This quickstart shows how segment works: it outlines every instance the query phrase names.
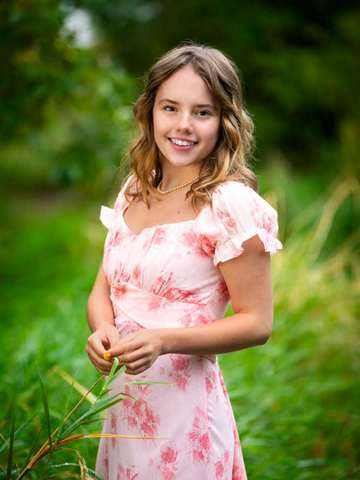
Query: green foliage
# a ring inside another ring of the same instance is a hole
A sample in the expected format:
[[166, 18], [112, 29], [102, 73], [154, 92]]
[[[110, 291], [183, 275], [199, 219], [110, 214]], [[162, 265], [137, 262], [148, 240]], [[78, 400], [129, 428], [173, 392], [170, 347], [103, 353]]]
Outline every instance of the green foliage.
[[[68, 463], [50, 465], [51, 458], [58, 452], [65, 450], [75, 452], [79, 458], [80, 478], [84, 480], [89, 480], [89, 473], [93, 473], [97, 479], [104, 480], [99, 474], [88, 468], [85, 460], [76, 449], [66, 447], [71, 443], [90, 438], [101, 438], [105, 436], [116, 438], [123, 438], [123, 435], [94, 433], [90, 434], [79, 433], [73, 434], [83, 426], [87, 426], [91, 423], [100, 421], [98, 415], [102, 412], [122, 401], [125, 394], [121, 391], [112, 396], [110, 385], [114, 378], [125, 370], [125, 366], [119, 367], [119, 358], [114, 358], [111, 370], [100, 392], [94, 401], [90, 401], [91, 406], [77, 419], [72, 418], [74, 413], [85, 400], [89, 398], [93, 389], [105, 376], [99, 378], [68, 414], [65, 410], [55, 431], [51, 434], [49, 404], [43, 380], [40, 372], [38, 369], [43, 404], [46, 429], [46, 441], [37, 451], [34, 456], [32, 446], [28, 459], [23, 466], [19, 467], [19, 462], [13, 460], [15, 438], [17, 440], [21, 431], [36, 417], [34, 416], [23, 425], [15, 432], [15, 410], [13, 406], [10, 418], [10, 436], [8, 440], [1, 434], [3, 441], [0, 451], [8, 449], [7, 471], [1, 466], [0, 478], [8, 480], [14, 479], [20, 480], [36, 469], [36, 478], [45, 478], [49, 470], [54, 468], [69, 467]], [[160, 382], [128, 382], [132, 384], [156, 384]], [[37, 464], [47, 456], [47, 463], [41, 467]], [[132, 437], [137, 438], [150, 439], [155, 437]], [[20, 455], [24, 455], [20, 448]], [[41, 433], [42, 427], [37, 436]], [[73, 478], [72, 474], [69, 478]], [[69, 426], [70, 417], [71, 421]]]
[[[261, 186], [276, 185], [276, 189], [264, 196], [279, 210], [280, 237], [285, 249], [272, 259], [275, 309], [273, 334], [266, 345], [222, 356], [220, 362], [237, 420], [248, 476], [255, 480], [282, 478], [326, 480], [330, 477], [339, 480], [355, 478], [359, 463], [359, 419], [357, 401], [360, 393], [357, 349], [360, 283], [359, 274], [359, 189], [357, 181], [335, 182], [325, 194], [318, 191], [317, 181], [287, 176], [284, 169], [281, 175], [273, 171], [273, 177], [261, 176]], [[43, 212], [40, 202], [30, 196], [20, 197], [16, 192], [3, 217], [9, 233], [3, 239], [1, 262], [4, 275], [1, 288], [3, 312], [2, 338], [14, 340], [3, 342], [0, 357], [2, 375], [0, 385], [0, 409], [7, 419], [12, 418], [8, 407], [15, 394], [17, 407], [15, 433], [24, 424], [22, 431], [14, 435], [14, 458], [19, 465], [26, 465], [36, 453], [42, 439], [47, 437], [36, 363], [41, 364], [48, 398], [51, 425], [60, 425], [64, 418], [64, 405], [72, 403], [56, 365], [84, 385], [96, 381], [96, 373], [83, 351], [88, 335], [84, 311], [86, 301], [101, 259], [105, 231], [96, 219], [98, 204], [83, 202], [79, 196], [59, 197], [60, 202], [53, 200]], [[52, 460], [51, 465], [67, 465], [49, 471], [49, 475], [58, 471], [71, 473], [76, 478], [74, 452], [60, 450]], [[80, 457], [93, 467], [98, 444], [94, 438], [78, 446]], [[81, 434], [100, 431], [101, 422], [80, 427]], [[344, 219], [353, 217], [356, 227], [344, 234]], [[78, 418], [86, 414], [86, 407], [80, 404]], [[58, 435], [62, 439], [70, 423]], [[37, 441], [35, 431], [42, 432]], [[299, 197], [308, 201], [299, 202]]]
[[[82, 0], [14, 0], [0, 4], [0, 54], [2, 69], [0, 84], [0, 186], [2, 190], [0, 245], [0, 295], [2, 333], [0, 399], [0, 412], [14, 423], [4, 424], [6, 441], [0, 449], [5, 472], [31, 462], [50, 424], [62, 425], [55, 439], [63, 438], [65, 413], [63, 406], [73, 402], [63, 385], [66, 373], [83, 385], [96, 380], [96, 374], [83, 352], [88, 333], [84, 314], [85, 304], [101, 259], [104, 232], [97, 219], [100, 203], [109, 204], [117, 189], [113, 180], [119, 164], [124, 167], [125, 152], [131, 139], [132, 105], [141, 89], [140, 78], [160, 54], [187, 38], [218, 47], [231, 55], [242, 71], [246, 103], [254, 117], [257, 132], [259, 165], [255, 165], [263, 191], [272, 191], [268, 199], [278, 210], [284, 251], [273, 259], [275, 318], [273, 334], [265, 346], [223, 356], [220, 360], [238, 423], [249, 479], [353, 479], [359, 472], [359, 364], [356, 353], [359, 311], [359, 189], [358, 184], [360, 147], [357, 75], [359, 68], [359, 7], [351, 2], [274, 3], [233, 1], [161, 2]], [[48, 475], [64, 472], [76, 478], [87, 473], [85, 459], [93, 464], [98, 444], [94, 438], [81, 443], [81, 453], [59, 451]], [[96, 40], [86, 48], [79, 45], [74, 34], [65, 29], [67, 19], [78, 7], [90, 15]], [[49, 406], [46, 421], [36, 362], [42, 367]], [[81, 434], [99, 430], [100, 424], [79, 426]], [[16, 397], [16, 422], [10, 406]], [[83, 403], [79, 408], [79, 418], [87, 413]], [[38, 480], [38, 470], [27, 477]], [[68, 460], [75, 453], [75, 464]]]
[[[360, 7], [354, 2], [333, 3], [329, 0], [308, 2], [275, 2], [226, 0], [222, 2], [205, 0], [174, 2], [137, 1], [131, 0], [102, 2], [98, 0], [75, 0], [76, 5], [89, 11], [102, 32], [104, 44], [115, 62], [121, 64], [132, 74], [142, 76], [158, 57], [184, 40], [188, 39], [220, 48], [231, 56], [242, 72], [246, 102], [255, 120], [259, 148], [257, 157], [262, 158], [272, 152], [281, 152], [299, 172], [318, 171], [329, 180], [336, 174], [346, 177], [359, 176], [360, 133], [359, 95], [357, 78], [360, 65], [358, 52], [360, 43]], [[346, 163], [338, 161], [343, 149], [348, 151]], [[131, 49], [127, 46], [131, 38]]]
[[1, 138], [5, 139], [15, 135], [23, 130], [29, 131], [35, 126], [41, 125], [44, 107], [49, 98], [60, 100], [68, 95], [74, 87], [74, 81], [64, 80], [64, 76], [71, 74], [75, 63], [71, 57], [71, 53], [64, 40], [59, 37], [59, 32], [64, 20], [64, 13], [59, 8], [59, 1], [35, 0], [24, 2], [20, 0], [15, 0], [11, 2], [2, 2], [0, 7], [1, 29], [0, 55], [3, 73], [1, 77], [0, 88], [0, 108], [2, 116]]
[[[189, 0], [181, 2], [74, 0], [16, 0], [0, 4], [0, 54], [2, 69], [0, 84], [0, 109], [2, 121], [0, 132], [0, 154], [10, 166], [15, 161], [19, 168], [26, 169], [26, 161], [17, 155], [19, 142], [42, 168], [41, 184], [53, 187], [79, 186], [86, 191], [101, 183], [109, 170], [120, 164], [120, 155], [128, 143], [128, 133], [131, 122], [131, 107], [142, 87], [140, 79], [159, 56], [185, 39], [190, 39], [217, 47], [228, 53], [241, 68], [246, 102], [255, 122], [258, 147], [257, 158], [271, 162], [274, 156], [281, 155], [299, 172], [319, 172], [326, 183], [336, 175], [346, 178], [359, 176], [360, 134], [357, 75], [360, 68], [358, 51], [360, 36], [358, 27], [360, 12], [358, 6], [350, 2], [265, 3], [258, 0], [246, 4], [233, 0], [222, 2], [199, 0], [195, 5]], [[82, 47], [67, 24], [71, 16], [79, 12], [88, 16], [93, 42]]]
[[[24, 171], [25, 181], [29, 187], [29, 173], [35, 176], [34, 188], [64, 188], [75, 185], [86, 191], [100, 189], [103, 181], [108, 184], [106, 175], [120, 163], [120, 155], [129, 141], [129, 128], [132, 122], [131, 104], [137, 94], [136, 83], [121, 67], [113, 65], [104, 51], [95, 52], [76, 47], [70, 33], [65, 29], [65, 21], [69, 13], [69, 8], [65, 8], [65, 4], [54, 0], [33, 0], [29, 2], [15, 1], [2, 4], [0, 11], [3, 28], [0, 32], [0, 57], [2, 61], [2, 75], [0, 83], [0, 107], [2, 122], [0, 133], [0, 154], [4, 163], [1, 182], [4, 188], [19, 180], [19, 172]], [[32, 161], [30, 172], [22, 151], [26, 150], [26, 158]]]
[[[332, 230], [338, 230], [339, 210], [350, 198], [359, 204], [360, 188], [356, 180], [333, 184], [326, 195], [320, 197], [287, 223], [283, 215], [280, 222], [288, 232], [284, 244], [284, 250], [272, 260], [274, 300], [274, 325], [271, 338], [265, 346], [225, 356], [221, 360], [238, 424], [242, 446], [250, 478], [259, 479], [289, 478], [294, 479], [354, 479], [359, 471], [359, 432], [360, 423], [358, 403], [360, 392], [357, 338], [360, 334], [358, 321], [360, 290], [359, 263], [360, 231], [358, 227], [335, 247], [325, 248]], [[283, 207], [280, 203], [280, 211], [284, 216]]]

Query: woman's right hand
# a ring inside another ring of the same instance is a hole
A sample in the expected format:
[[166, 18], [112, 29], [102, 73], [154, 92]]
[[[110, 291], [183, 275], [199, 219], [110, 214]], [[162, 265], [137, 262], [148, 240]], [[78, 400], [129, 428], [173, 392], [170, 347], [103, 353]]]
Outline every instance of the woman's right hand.
[[109, 375], [112, 366], [111, 362], [104, 359], [104, 353], [119, 342], [120, 338], [119, 332], [115, 326], [108, 323], [104, 323], [90, 335], [85, 349], [89, 358], [97, 370], [103, 375]]

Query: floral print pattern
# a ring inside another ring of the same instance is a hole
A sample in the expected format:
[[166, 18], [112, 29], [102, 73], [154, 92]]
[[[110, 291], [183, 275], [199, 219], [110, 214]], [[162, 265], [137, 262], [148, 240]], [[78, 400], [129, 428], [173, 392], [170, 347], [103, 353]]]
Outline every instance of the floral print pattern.
[[[237, 182], [227, 182], [214, 189], [211, 205], [204, 208], [195, 220], [179, 223], [160, 225], [144, 229], [140, 234], [134, 234], [127, 225], [123, 216], [128, 204], [124, 196], [124, 187], [116, 200], [114, 209], [102, 207], [101, 220], [109, 230], [105, 243], [103, 264], [106, 278], [109, 283], [115, 318], [115, 324], [122, 337], [143, 328], [181, 328], [207, 324], [222, 318], [231, 302], [228, 290], [217, 264], [241, 255], [244, 250], [243, 242], [257, 234], [271, 256], [283, 247], [277, 237], [277, 212], [251, 188]], [[203, 356], [171, 354], [160, 356], [148, 370], [137, 376], [120, 375], [113, 383], [113, 393], [121, 392], [125, 393], [123, 401], [107, 410], [103, 433], [151, 437], [156, 439], [101, 438], [96, 465], [97, 472], [108, 480], [246, 480], [246, 472], [236, 424], [224, 381], [215, 355]], [[125, 384], [133, 380], [166, 382], [158, 385]]]

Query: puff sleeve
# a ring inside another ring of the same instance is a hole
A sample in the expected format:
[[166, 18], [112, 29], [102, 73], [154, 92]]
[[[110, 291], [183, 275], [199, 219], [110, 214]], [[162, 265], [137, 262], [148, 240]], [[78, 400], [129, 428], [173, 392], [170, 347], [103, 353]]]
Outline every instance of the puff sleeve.
[[101, 206], [100, 215], [100, 220], [103, 225], [110, 230], [116, 219], [119, 212], [126, 206], [127, 202], [124, 194], [126, 189], [132, 178], [129, 178], [121, 189], [115, 201], [114, 208], [110, 208], [105, 206]]
[[220, 185], [213, 193], [212, 209], [208, 215], [203, 219], [202, 246], [205, 252], [213, 257], [215, 267], [220, 262], [224, 262], [242, 254], [244, 250], [243, 243], [257, 234], [263, 244], [265, 251], [273, 255], [283, 248], [282, 243], [276, 238], [278, 231], [277, 213], [275, 209], [251, 188], [239, 182], [231, 181]]

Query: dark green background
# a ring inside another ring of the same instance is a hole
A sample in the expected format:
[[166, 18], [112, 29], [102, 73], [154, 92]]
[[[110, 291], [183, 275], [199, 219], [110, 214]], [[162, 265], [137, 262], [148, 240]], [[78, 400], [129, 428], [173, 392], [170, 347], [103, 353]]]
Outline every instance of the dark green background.
[[[220, 357], [237, 420], [249, 479], [359, 479], [359, 358], [358, 354], [360, 206], [359, 184], [360, 132], [359, 78], [360, 8], [357, 2], [304, 1], [298, 2], [181, 1], [95, 0], [59, 2], [52, 0], [14, 0], [0, 3], [0, 190], [1, 330], [2, 334], [0, 399], [1, 420], [8, 418], [11, 398], [16, 397], [18, 426], [38, 410], [40, 418], [27, 427], [16, 442], [15, 457], [20, 464], [24, 462], [37, 428], [41, 429], [41, 394], [37, 383], [36, 364], [42, 370], [47, 387], [54, 429], [69, 388], [53, 367], [60, 367], [88, 387], [98, 377], [83, 352], [88, 334], [84, 309], [101, 258], [105, 231], [98, 221], [100, 204], [111, 205], [118, 190], [118, 175], [126, 170], [126, 151], [133, 135], [132, 106], [142, 88], [145, 71], [165, 52], [186, 38], [222, 49], [236, 62], [241, 71], [246, 104], [255, 121], [257, 146], [253, 167], [260, 182], [260, 192], [279, 212], [280, 237], [285, 249], [273, 259], [275, 317], [273, 333], [267, 345]], [[85, 47], [66, 26], [73, 12], [88, 14], [94, 34], [92, 44]], [[89, 465], [93, 467], [97, 441], [77, 445]], [[9, 427], [5, 422], [0, 429], [6, 437]], [[62, 460], [77, 462], [70, 454]], [[6, 464], [6, 450], [0, 462]], [[40, 478], [38, 471], [28, 478]], [[71, 478], [78, 478], [74, 468]]]

